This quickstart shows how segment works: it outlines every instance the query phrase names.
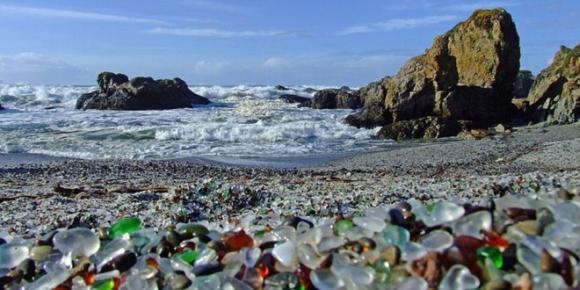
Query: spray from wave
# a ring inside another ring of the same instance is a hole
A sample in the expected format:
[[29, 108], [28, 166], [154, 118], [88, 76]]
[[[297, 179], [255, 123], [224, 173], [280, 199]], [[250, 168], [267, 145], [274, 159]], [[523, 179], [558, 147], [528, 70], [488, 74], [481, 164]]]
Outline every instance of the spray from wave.
[[347, 125], [341, 121], [352, 111], [348, 110], [314, 110], [284, 103], [277, 98], [282, 94], [294, 94], [309, 97], [313, 95], [313, 89], [320, 89], [324, 87], [302, 86], [289, 87], [287, 91], [280, 91], [271, 86], [193, 86], [191, 90], [210, 99], [211, 105], [184, 109], [161, 111], [80, 111], [74, 109], [77, 97], [96, 88], [87, 86], [40, 86], [0, 84], [0, 102], [10, 109], [0, 114], [0, 133], [7, 138], [0, 139], [0, 153], [24, 152], [89, 159], [125, 158], [136, 159], [158, 159], [197, 156], [289, 156], [303, 154], [332, 153], [365, 150], [381, 146], [371, 138], [377, 130], [358, 129]]

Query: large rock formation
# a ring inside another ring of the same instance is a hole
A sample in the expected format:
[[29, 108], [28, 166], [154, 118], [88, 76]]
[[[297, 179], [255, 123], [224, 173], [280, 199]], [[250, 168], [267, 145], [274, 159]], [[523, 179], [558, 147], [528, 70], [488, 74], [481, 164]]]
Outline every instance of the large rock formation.
[[527, 110], [527, 120], [534, 122], [548, 121], [550, 123], [569, 123], [577, 121], [580, 117], [580, 45], [578, 45], [573, 49], [562, 46], [555, 56], [552, 64], [538, 75], [531, 89], [527, 99], [529, 103]]
[[[475, 11], [469, 19], [457, 25], [451, 30], [435, 39], [432, 47], [424, 54], [413, 58], [406, 63], [395, 76], [372, 83], [358, 91], [365, 108], [345, 120], [352, 125], [369, 127], [434, 116], [441, 123], [454, 123], [460, 120], [466, 120], [477, 126], [485, 126], [505, 121], [511, 114], [513, 107], [511, 103], [513, 86], [519, 67], [519, 37], [510, 14], [501, 9]], [[428, 137], [433, 136], [441, 137], [458, 134], [452, 130], [445, 129], [438, 134], [420, 134], [416, 132], [411, 135]]]
[[116, 74], [109, 72], [104, 72], [98, 75], [97, 82], [99, 86], [99, 90], [90, 93], [84, 94], [77, 100], [76, 109], [121, 110], [160, 110], [165, 109], [188, 108], [195, 104], [208, 104], [209, 100], [190, 91], [186, 83], [182, 80], [178, 78], [171, 80], [155, 80], [149, 77], [137, 77], [130, 80], [124, 74]]
[[534, 77], [531, 71], [525, 70], [521, 70], [518, 74], [514, 83], [513, 94], [513, 98], [518, 99], [522, 99], [527, 97], [532, 86], [534, 82]]

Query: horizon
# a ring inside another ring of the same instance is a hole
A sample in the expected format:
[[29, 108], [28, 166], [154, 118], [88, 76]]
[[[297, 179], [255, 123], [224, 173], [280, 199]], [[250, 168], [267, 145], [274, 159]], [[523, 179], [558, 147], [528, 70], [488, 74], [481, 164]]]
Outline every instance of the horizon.
[[13, 83], [68, 85], [94, 85], [97, 74], [105, 70], [132, 76], [150, 76], [157, 79], [180, 77], [191, 86], [214, 85], [316, 85], [357, 87], [396, 73], [409, 58], [421, 54], [430, 47], [434, 37], [444, 33], [478, 9], [503, 7], [512, 15], [520, 38], [520, 69], [530, 70], [535, 76], [547, 66], [561, 45], [572, 47], [576, 45], [580, 3], [572, 1], [523, 1], [509, 0], [465, 3], [457, 0], [435, 1], [342, 1], [338, 3], [323, 1], [312, 3], [306, 1], [254, 3], [248, 0], [239, 1], [173, 0], [161, 3], [134, 0], [118, 3], [110, 0], [94, 3], [60, 0], [47, 3], [39, 0], [11, 1], [0, 3], [0, 31], [5, 36], [0, 50], [0, 82]]

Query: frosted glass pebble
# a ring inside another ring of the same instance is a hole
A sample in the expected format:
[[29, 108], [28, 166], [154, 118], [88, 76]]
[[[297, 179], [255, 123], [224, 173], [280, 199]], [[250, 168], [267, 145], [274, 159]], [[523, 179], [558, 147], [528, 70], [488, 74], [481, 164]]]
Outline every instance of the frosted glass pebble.
[[100, 247], [100, 240], [94, 232], [85, 228], [76, 228], [72, 229], [66, 230], [57, 233], [53, 239], [54, 245], [61, 253], [66, 254], [70, 253], [72, 257], [83, 256], [89, 257], [97, 252]]

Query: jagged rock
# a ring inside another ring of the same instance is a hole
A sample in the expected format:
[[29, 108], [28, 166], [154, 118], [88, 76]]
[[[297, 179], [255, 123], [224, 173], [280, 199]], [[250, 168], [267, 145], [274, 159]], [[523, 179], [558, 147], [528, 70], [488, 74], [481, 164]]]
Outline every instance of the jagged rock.
[[531, 89], [527, 99], [529, 105], [527, 109], [526, 119], [533, 122], [547, 121], [550, 123], [569, 123], [574, 122], [580, 118], [580, 45], [578, 45], [573, 49], [562, 46], [555, 56], [552, 64], [538, 75]]
[[171, 80], [155, 80], [149, 77], [137, 77], [130, 80], [124, 74], [116, 74], [108, 72], [104, 72], [98, 75], [97, 82], [99, 86], [99, 90], [89, 93], [81, 95], [77, 101], [76, 108], [84, 110], [88, 109], [109, 110], [156, 110], [165, 109], [188, 108], [195, 104], [208, 104], [209, 100], [190, 91], [186, 83], [182, 80], [178, 78]]
[[397, 121], [384, 126], [381, 129], [377, 134], [377, 138], [382, 139], [404, 140], [407, 139], [430, 139], [455, 136], [465, 128], [467, 124], [451, 119], [447, 119], [430, 116], [421, 118], [409, 120]]
[[362, 104], [359, 95], [355, 92], [339, 89], [326, 89], [317, 92], [312, 99], [310, 103], [310, 107], [317, 109], [356, 109], [362, 107]]
[[359, 128], [365, 128], [369, 129], [377, 126], [378, 125], [385, 125], [390, 123], [389, 111], [381, 105], [372, 105], [370, 106], [366, 106], [361, 109], [355, 113], [350, 115], [345, 118], [345, 122], [350, 125]]
[[513, 97], [516, 99], [522, 99], [527, 97], [532, 86], [534, 81], [534, 77], [531, 71], [525, 70], [521, 70], [518, 74], [514, 83], [513, 93]]
[[284, 91], [288, 90], [288, 88], [284, 86], [280, 85], [276, 85], [275, 88], [277, 90]]
[[[486, 126], [505, 121], [515, 109], [511, 102], [513, 86], [519, 67], [519, 37], [510, 14], [501, 8], [492, 10], [478, 10], [467, 20], [457, 25], [451, 30], [435, 39], [432, 47], [424, 54], [413, 58], [406, 63], [395, 76], [372, 83], [358, 91], [360, 98], [366, 107], [381, 104], [389, 113], [383, 115], [386, 120], [377, 120], [377, 115], [368, 114], [368, 120], [361, 120], [361, 114], [351, 118], [362, 124], [379, 126], [386, 123], [417, 119], [416, 123], [424, 125], [423, 118], [431, 116], [448, 120], [467, 120]], [[407, 128], [399, 125], [384, 130], [390, 132], [394, 128]], [[403, 136], [422, 135], [418, 134], [399, 134]]]
[[309, 98], [296, 95], [287, 94], [283, 94], [278, 98], [287, 103], [297, 103], [301, 105], [308, 106], [309, 103], [311, 99]]
[[376, 82], [372, 82], [366, 86], [359, 89], [357, 93], [360, 97], [362, 102], [365, 107], [375, 106], [378, 105], [384, 107], [384, 100], [386, 93], [386, 86], [388, 81], [392, 78], [388, 76]]

